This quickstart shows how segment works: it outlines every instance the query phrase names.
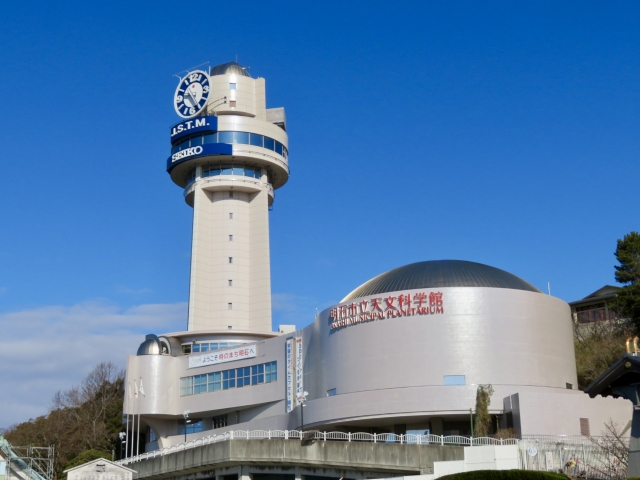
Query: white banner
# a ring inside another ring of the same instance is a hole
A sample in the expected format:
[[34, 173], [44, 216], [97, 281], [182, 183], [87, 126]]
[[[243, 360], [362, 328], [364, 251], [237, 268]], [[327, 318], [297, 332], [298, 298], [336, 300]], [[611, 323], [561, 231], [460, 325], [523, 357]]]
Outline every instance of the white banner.
[[211, 351], [197, 355], [189, 355], [189, 369], [224, 363], [256, 357], [256, 345], [250, 345], [245, 347], [238, 347], [221, 351]]
[[302, 338], [298, 337], [296, 340], [296, 395], [297, 405], [301, 404], [301, 398], [303, 395], [304, 390], [303, 387], [303, 347]]
[[293, 411], [293, 351], [292, 353], [293, 345], [293, 337], [286, 339], [286, 360], [285, 358], [286, 366], [286, 413]]

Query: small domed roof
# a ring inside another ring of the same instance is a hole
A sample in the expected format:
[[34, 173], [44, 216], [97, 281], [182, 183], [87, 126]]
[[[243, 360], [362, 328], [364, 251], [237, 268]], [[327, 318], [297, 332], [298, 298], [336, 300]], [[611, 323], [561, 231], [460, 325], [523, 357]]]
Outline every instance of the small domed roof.
[[391, 292], [424, 288], [457, 287], [484, 287], [514, 289], [542, 293], [535, 287], [517, 276], [500, 269], [479, 263], [457, 260], [436, 260], [419, 262], [396, 268], [381, 274], [363, 284], [354, 290], [341, 301], [343, 302], [367, 296]]
[[246, 71], [248, 67], [243, 67], [236, 62], [228, 62], [223, 64], [215, 66], [210, 69], [210, 76], [223, 75], [229, 75], [234, 74], [249, 77], [251, 78], [250, 74]]

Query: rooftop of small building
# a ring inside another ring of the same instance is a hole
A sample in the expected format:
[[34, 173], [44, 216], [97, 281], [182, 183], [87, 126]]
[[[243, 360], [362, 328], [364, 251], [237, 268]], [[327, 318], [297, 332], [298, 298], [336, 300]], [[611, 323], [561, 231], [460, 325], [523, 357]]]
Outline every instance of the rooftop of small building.
[[512, 289], [541, 293], [539, 289], [522, 279], [506, 271], [480, 263], [460, 260], [433, 260], [414, 263], [393, 269], [381, 274], [366, 282], [354, 290], [341, 301], [344, 302], [363, 297], [391, 292], [424, 288], [462, 287], [482, 287]]

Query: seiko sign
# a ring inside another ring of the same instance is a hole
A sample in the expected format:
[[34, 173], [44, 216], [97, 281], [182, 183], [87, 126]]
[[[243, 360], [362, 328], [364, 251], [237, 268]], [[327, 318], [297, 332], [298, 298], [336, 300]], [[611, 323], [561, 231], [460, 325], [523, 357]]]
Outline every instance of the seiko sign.
[[167, 171], [171, 171], [174, 166], [190, 160], [201, 157], [223, 155], [233, 155], [233, 147], [231, 144], [219, 143], [213, 143], [211, 144], [206, 144], [188, 148], [186, 148], [175, 153], [168, 157], [167, 164]]
[[203, 146], [199, 146], [195, 147], [191, 147], [173, 154], [171, 158], [173, 163], [183, 158], [192, 156], [202, 154], [203, 150]]
[[181, 122], [171, 127], [171, 144], [173, 145], [184, 137], [194, 134], [204, 132], [215, 132], [218, 128], [218, 118], [215, 116], [205, 116]]

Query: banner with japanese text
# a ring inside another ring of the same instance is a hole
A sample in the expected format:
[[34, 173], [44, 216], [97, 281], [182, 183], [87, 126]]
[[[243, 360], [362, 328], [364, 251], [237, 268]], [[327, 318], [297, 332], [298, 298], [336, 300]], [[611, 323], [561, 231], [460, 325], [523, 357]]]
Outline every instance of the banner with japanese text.
[[256, 357], [256, 345], [250, 345], [248, 346], [239, 347], [223, 350], [225, 351], [211, 351], [198, 355], [189, 355], [189, 369], [229, 362], [239, 360]]

